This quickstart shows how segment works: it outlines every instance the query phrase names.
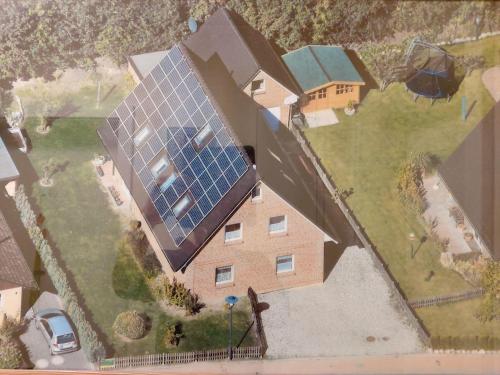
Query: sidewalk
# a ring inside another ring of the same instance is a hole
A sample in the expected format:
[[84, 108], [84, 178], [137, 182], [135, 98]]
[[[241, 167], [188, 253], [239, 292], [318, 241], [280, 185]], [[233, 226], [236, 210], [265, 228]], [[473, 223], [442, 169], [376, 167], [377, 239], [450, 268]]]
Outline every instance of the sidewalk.
[[278, 375], [311, 374], [498, 374], [500, 370], [500, 354], [440, 354], [427, 353], [419, 354], [392, 356], [320, 358], [314, 359], [285, 359], [281, 360], [202, 362], [190, 364], [155, 368], [131, 369], [126, 372], [143, 373], [188, 374], [274, 374]]

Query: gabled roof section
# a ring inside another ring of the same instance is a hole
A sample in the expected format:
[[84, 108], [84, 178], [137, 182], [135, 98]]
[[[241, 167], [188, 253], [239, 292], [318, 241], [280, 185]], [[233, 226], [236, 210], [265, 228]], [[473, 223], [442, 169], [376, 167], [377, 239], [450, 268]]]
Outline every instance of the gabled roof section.
[[354, 82], [364, 84], [363, 80], [360, 75], [343, 49], [337, 46], [330, 46], [310, 45], [285, 54], [282, 57], [288, 68], [304, 91], [308, 91], [327, 84], [331, 82]]
[[2, 212], [0, 212], [0, 290], [16, 287], [37, 288], [37, 285], [33, 277], [33, 275], [24, 257]]
[[472, 131], [452, 155], [439, 167], [438, 171], [450, 192], [480, 235], [482, 240], [489, 249], [495, 259], [500, 261], [500, 129], [500, 103], [497, 103]]
[[252, 27], [239, 15], [234, 11], [221, 7], [203, 24], [197, 32], [193, 34], [185, 41], [185, 45], [203, 61], [207, 61], [217, 54], [233, 79], [240, 88], [245, 87], [255, 76], [260, 70], [264, 71], [293, 93], [298, 95], [302, 92], [283, 62], [263, 35]]
[[183, 45], [179, 44], [171, 48], [162, 60], [115, 110], [98, 131], [119, 172], [170, 264], [175, 271], [181, 268], [214, 233], [255, 184], [255, 173], [238, 140], [234, 135], [214, 96], [210, 93]]

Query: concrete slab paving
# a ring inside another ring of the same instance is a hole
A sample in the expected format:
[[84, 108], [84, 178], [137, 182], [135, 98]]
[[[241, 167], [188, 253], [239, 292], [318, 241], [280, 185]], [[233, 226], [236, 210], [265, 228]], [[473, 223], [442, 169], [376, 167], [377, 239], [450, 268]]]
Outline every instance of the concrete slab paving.
[[339, 121], [333, 109], [322, 110], [313, 112], [305, 113], [304, 115], [306, 119], [307, 123], [310, 128], [313, 128], [337, 124]]
[[366, 250], [355, 247], [349, 247], [345, 251], [323, 285], [292, 289], [268, 293], [259, 295], [259, 302], [267, 303], [269, 307], [261, 313], [268, 346], [267, 356], [271, 358], [311, 357], [397, 354], [422, 352], [424, 348], [416, 328], [412, 327], [394, 302], [391, 289]]

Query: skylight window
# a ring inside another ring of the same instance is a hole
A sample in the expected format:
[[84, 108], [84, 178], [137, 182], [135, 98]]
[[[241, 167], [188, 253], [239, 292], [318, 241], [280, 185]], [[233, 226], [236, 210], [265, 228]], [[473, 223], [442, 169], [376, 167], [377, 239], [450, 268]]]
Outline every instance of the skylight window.
[[176, 217], [178, 218], [182, 216], [189, 208], [192, 204], [193, 202], [191, 197], [187, 194], [180, 198], [179, 200], [175, 205], [173, 208], [173, 212]]
[[194, 145], [197, 150], [201, 150], [211, 139], [214, 135], [212, 130], [210, 126], [208, 124], [203, 127], [193, 139]]
[[151, 130], [146, 126], [137, 132], [133, 138], [135, 146], [137, 147], [141, 145], [151, 133]]
[[162, 173], [166, 172], [170, 163], [169, 162], [165, 156], [155, 163], [151, 169], [151, 171], [156, 179], [160, 177]]

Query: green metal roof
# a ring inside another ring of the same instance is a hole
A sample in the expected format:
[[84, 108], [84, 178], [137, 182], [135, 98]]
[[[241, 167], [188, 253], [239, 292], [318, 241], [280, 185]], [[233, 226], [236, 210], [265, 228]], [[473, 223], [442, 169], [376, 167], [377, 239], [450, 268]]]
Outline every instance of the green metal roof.
[[288, 53], [282, 56], [285, 63], [303, 90], [307, 91], [334, 81], [363, 82], [363, 80], [342, 47], [332, 46], [328, 46], [310, 45]]

